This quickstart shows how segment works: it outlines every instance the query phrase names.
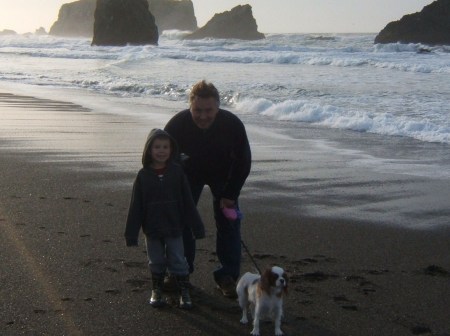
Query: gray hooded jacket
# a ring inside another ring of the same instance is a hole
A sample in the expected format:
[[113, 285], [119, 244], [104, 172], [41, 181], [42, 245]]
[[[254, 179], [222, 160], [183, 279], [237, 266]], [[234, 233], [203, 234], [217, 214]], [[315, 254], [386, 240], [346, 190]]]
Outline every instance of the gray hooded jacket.
[[[158, 239], [166, 237], [177, 237], [182, 235], [184, 227], [190, 227], [196, 239], [204, 238], [205, 234], [204, 226], [194, 203], [188, 182], [181, 167], [173, 160], [177, 155], [177, 145], [173, 138], [165, 131], [153, 128], [148, 137], [144, 148], [142, 160], [143, 168], [139, 171], [134, 183], [125, 232], [126, 241], [128, 246], [137, 245], [139, 232], [141, 228], [147, 237], [154, 239]], [[151, 167], [151, 148], [153, 141], [158, 137], [164, 137], [171, 140], [171, 156], [167, 163], [167, 168], [163, 176], [159, 177]]]

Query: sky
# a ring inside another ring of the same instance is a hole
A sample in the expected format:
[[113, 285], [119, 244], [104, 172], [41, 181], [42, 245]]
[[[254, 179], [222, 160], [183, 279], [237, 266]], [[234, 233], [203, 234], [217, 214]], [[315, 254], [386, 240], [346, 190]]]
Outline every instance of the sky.
[[[260, 32], [265, 33], [349, 33], [353, 32], [376, 33], [385, 27], [387, 23], [399, 19], [404, 15], [419, 11], [425, 6], [433, 2], [433, 0], [240, 0], [192, 0], [199, 27], [203, 26], [208, 21], [217, 13], [227, 11], [238, 5], [250, 4]], [[57, 19], [59, 10], [62, 4], [74, 1], [72, 0], [0, 0], [0, 30], [10, 29], [20, 33], [33, 32], [40, 27], [44, 27], [47, 32]]]

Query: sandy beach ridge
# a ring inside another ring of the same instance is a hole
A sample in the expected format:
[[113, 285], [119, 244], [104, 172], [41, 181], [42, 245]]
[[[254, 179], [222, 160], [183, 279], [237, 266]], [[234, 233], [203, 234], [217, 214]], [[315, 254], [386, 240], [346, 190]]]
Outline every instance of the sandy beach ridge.
[[[5, 116], [0, 127], [6, 136], [0, 137], [0, 186], [0, 253], [1, 257], [0, 296], [0, 335], [147, 335], [151, 334], [208, 335], [248, 335], [251, 328], [239, 324], [240, 310], [236, 301], [223, 298], [215, 288], [211, 273], [216, 266], [214, 227], [210, 205], [211, 200], [206, 189], [198, 206], [207, 226], [207, 239], [198, 242], [197, 269], [192, 278], [195, 309], [189, 313], [176, 308], [175, 300], [165, 309], [155, 310], [146, 303], [149, 295], [150, 280], [142, 238], [138, 248], [126, 248], [123, 233], [134, 171], [114, 171], [108, 167], [106, 155], [113, 159], [124, 159], [135, 153], [126, 151], [120, 143], [128, 138], [141, 146], [134, 129], [139, 123], [128, 117], [113, 117], [71, 103], [3, 93], [0, 97], [0, 115]], [[288, 210], [291, 204], [272, 198], [270, 208], [257, 195], [243, 191], [241, 203], [245, 216], [243, 223], [243, 238], [260, 267], [280, 265], [290, 273], [290, 292], [285, 304], [285, 315], [282, 326], [287, 335], [450, 335], [449, 301], [450, 295], [450, 231], [445, 228], [433, 230], [413, 230], [370, 223], [305, 217]], [[108, 151], [103, 155], [97, 149], [92, 152], [86, 143], [86, 138], [98, 140], [103, 133], [108, 135]], [[249, 257], [243, 252], [243, 272], [255, 270]], [[62, 153], [59, 147], [74, 146], [82, 149], [77, 155], [70, 151]], [[262, 326], [262, 335], [269, 335], [274, 331], [271, 322]], [[53, 134], [43, 132], [53, 124]], [[150, 130], [153, 124], [138, 127]], [[250, 176], [249, 187], [256, 187]]]

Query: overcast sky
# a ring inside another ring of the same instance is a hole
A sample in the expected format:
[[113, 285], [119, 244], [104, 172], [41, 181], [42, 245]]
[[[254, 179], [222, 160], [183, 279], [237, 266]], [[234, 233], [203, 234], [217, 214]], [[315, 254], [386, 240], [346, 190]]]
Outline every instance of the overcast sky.
[[[403, 15], [420, 11], [424, 6], [433, 2], [432, 0], [242, 0], [193, 0], [195, 12], [199, 27], [203, 26], [214, 14], [229, 10], [237, 5], [250, 4], [253, 9], [253, 14], [257, 22], [259, 31], [265, 33], [313, 33], [366, 32], [379, 32], [385, 25], [391, 21], [400, 19]], [[42, 26], [48, 31], [51, 25], [56, 21], [61, 5], [73, 1], [69, 0], [0, 0], [0, 31], [4, 29], [12, 29], [19, 33], [32, 32]]]

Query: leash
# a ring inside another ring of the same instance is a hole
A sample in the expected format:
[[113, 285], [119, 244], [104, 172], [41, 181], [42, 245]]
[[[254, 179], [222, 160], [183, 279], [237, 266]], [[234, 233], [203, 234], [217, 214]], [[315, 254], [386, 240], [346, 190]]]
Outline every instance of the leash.
[[[222, 210], [226, 219], [228, 219], [231, 226], [234, 227], [233, 222], [233, 221], [237, 219], [237, 218], [242, 219], [243, 215], [242, 214], [239, 210], [239, 208], [235, 208], [235, 213], [228, 213], [224, 210], [228, 210], [224, 208]], [[247, 246], [242, 239], [240, 240], [241, 244], [247, 253], [255, 267], [259, 274], [262, 275], [262, 273], [256, 262], [250, 252]], [[231, 214], [235, 216], [234, 219], [232, 216], [230, 219]]]
[[248, 248], [242, 239], [241, 238], [241, 243], [243, 247], [247, 253], [250, 258], [252, 262], [256, 268], [259, 274], [261, 275], [262, 273], [256, 262], [252, 256]]

